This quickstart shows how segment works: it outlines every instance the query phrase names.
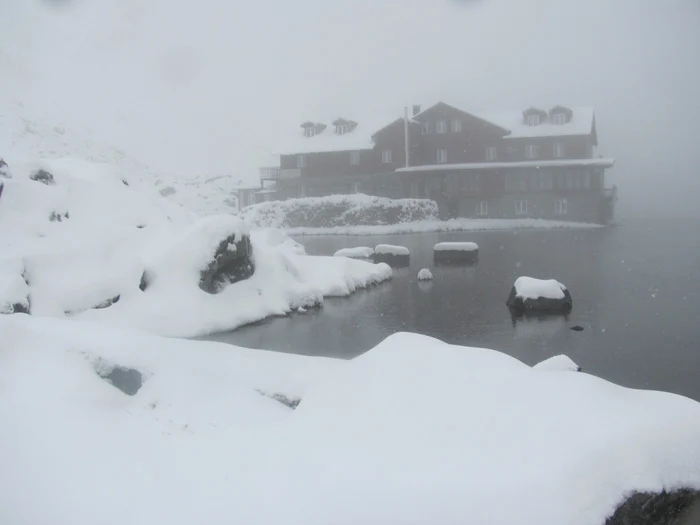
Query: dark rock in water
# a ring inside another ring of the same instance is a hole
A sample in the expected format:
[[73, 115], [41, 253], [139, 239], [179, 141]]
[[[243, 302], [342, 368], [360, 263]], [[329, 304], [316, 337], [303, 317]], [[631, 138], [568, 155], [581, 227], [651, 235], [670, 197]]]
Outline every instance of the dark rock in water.
[[48, 185], [55, 185], [55, 180], [53, 175], [49, 172], [43, 169], [39, 169], [30, 175], [30, 179], [34, 181], [42, 183]]
[[605, 525], [700, 525], [700, 491], [686, 490], [676, 490], [678, 491], [655, 493], [636, 493], [628, 497], [616, 510], [614, 514], [605, 521]]
[[373, 256], [373, 262], [378, 263], [382, 262], [386, 263], [393, 268], [405, 267], [409, 266], [410, 262], [410, 255], [401, 255], [386, 253], [375, 253]]
[[143, 378], [142, 373], [135, 369], [117, 366], [113, 366], [109, 370], [98, 372], [99, 376], [126, 394], [132, 396], [138, 392], [143, 384]]
[[92, 307], [92, 309], [103, 309], [108, 307], [116, 303], [120, 300], [120, 295], [116, 295], [115, 297], [109, 298], [102, 302]]
[[515, 287], [513, 287], [506, 303], [506, 305], [517, 313], [525, 314], [534, 313], [567, 313], [572, 309], [573, 303], [571, 295], [568, 290], [563, 290], [564, 297], [560, 299], [556, 299], [541, 297], [535, 299], [518, 297], [516, 291]]
[[478, 250], [472, 251], [434, 251], [434, 265], [475, 265], [478, 261]]
[[570, 330], [575, 331], [579, 331], [579, 332], [584, 330], [583, 326], [577, 325], [575, 326], [570, 327]]
[[199, 286], [205, 292], [215, 294], [219, 292], [227, 285], [249, 278], [254, 272], [254, 265], [252, 261], [252, 246], [247, 235], [243, 236], [239, 241], [235, 243], [235, 235], [230, 235], [219, 244], [213, 255], [213, 260], [201, 272]]

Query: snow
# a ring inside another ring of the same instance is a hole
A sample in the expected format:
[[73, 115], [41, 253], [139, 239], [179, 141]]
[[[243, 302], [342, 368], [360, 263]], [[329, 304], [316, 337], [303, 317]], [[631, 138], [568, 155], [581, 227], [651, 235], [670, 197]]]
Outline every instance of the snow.
[[410, 251], [406, 247], [394, 245], [386, 244], [380, 244], [375, 247], [375, 254], [389, 255], [402, 256], [406, 256], [410, 255]]
[[535, 365], [533, 368], [540, 370], [561, 371], [580, 371], [580, 367], [572, 360], [568, 356], [561, 354], [562, 355], [557, 355], [547, 359]]
[[14, 310], [13, 305], [22, 305], [25, 309], [29, 307], [28, 300], [29, 289], [23, 278], [18, 274], [11, 275], [0, 273], [0, 314], [4, 314], [13, 313]]
[[372, 138], [374, 134], [400, 119], [402, 120], [403, 111], [399, 109], [393, 114], [389, 114], [385, 111], [367, 112], [360, 116], [349, 115], [343, 115], [342, 118], [357, 122], [357, 126], [351, 131], [342, 135], [335, 134], [335, 126], [331, 123], [339, 117], [326, 118], [322, 120], [306, 119], [312, 122], [326, 124], [325, 130], [318, 134], [311, 137], [304, 136], [304, 131], [300, 126], [288, 135], [288, 139], [278, 144], [277, 154], [316, 153], [334, 151], [347, 151], [370, 150], [375, 146]]
[[562, 299], [565, 297], [564, 292], [567, 288], [562, 284], [554, 279], [544, 280], [522, 276], [515, 281], [514, 286], [516, 292], [516, 296], [525, 299], [535, 299], [539, 298], [558, 299]]
[[364, 258], [371, 258], [374, 253], [374, 248], [369, 247], [360, 246], [362, 247], [345, 248], [341, 249], [334, 253], [334, 257]]
[[[592, 133], [594, 118], [594, 109], [590, 107], [572, 107], [572, 119], [564, 124], [555, 124], [547, 121], [535, 126], [527, 126], [523, 120], [523, 110], [490, 111], [483, 113], [476, 113], [476, 116], [509, 130], [510, 134], [504, 138], [545, 137], [583, 135], [588, 135]], [[542, 109], [549, 112], [550, 106]]]
[[441, 242], [434, 245], [434, 251], [478, 251], [479, 248], [477, 244], [473, 242]]
[[[231, 215], [218, 215], [199, 218], [163, 198], [153, 190], [139, 190], [122, 182], [122, 173], [111, 166], [72, 159], [61, 159], [27, 164], [12, 164], [14, 178], [6, 180], [0, 208], [0, 251], [4, 261], [0, 268], [3, 286], [2, 299], [18, 297], [25, 290], [18, 279], [23, 273], [29, 284], [32, 315], [64, 317], [144, 330], [170, 336], [192, 336], [230, 329], [274, 315], [285, 315], [299, 307], [321, 304], [324, 296], [342, 296], [391, 278], [393, 271], [386, 265], [338, 258], [306, 256], [303, 247], [280, 231], [260, 230], [251, 235], [256, 270], [252, 277], [229, 286], [214, 296], [199, 288], [199, 274], [211, 261], [215, 249], [222, 240], [232, 236], [235, 241], [247, 234], [248, 228], [239, 218]], [[40, 166], [55, 175], [55, 185], [46, 185], [29, 180], [29, 175]], [[144, 293], [138, 288], [144, 274], [149, 285]], [[115, 298], [119, 300], [107, 308], [95, 308]], [[57, 213], [65, 219], [52, 222], [48, 219]]]
[[426, 281], [431, 280], [433, 279], [433, 275], [429, 268], [424, 268], [419, 271], [419, 272], [417, 277], [419, 281]]
[[480, 170], [497, 169], [520, 168], [547, 168], [576, 167], [596, 167], [611, 168], [615, 163], [615, 159], [607, 158], [592, 158], [590, 159], [539, 160], [533, 160], [513, 162], [482, 162], [422, 165], [399, 168], [395, 171], [402, 172], [443, 171], [466, 170]]
[[533, 230], [566, 229], [588, 229], [604, 227], [598, 224], [536, 219], [480, 219], [458, 218], [445, 221], [431, 220], [408, 222], [389, 225], [367, 226], [338, 226], [321, 228], [307, 227], [284, 228], [285, 232], [290, 235], [306, 236], [319, 235], [355, 235], [359, 236], [440, 232], [490, 231]]
[[[415, 334], [395, 334], [352, 362], [250, 350], [228, 345], [165, 338], [71, 321], [17, 315], [0, 318], [0, 415], [4, 423], [0, 429], [0, 521], [6, 525], [68, 523], [76, 525], [125, 523], [220, 524], [232, 522], [266, 524], [488, 523], [492, 525], [587, 525], [603, 522], [630, 492], [700, 488], [700, 403], [672, 394], [623, 388], [584, 373], [560, 373], [530, 367], [497, 351], [455, 346]], [[127, 396], [100, 378], [95, 371], [117, 365], [136, 368], [146, 379], [136, 396]], [[295, 411], [273, 398], [302, 399]]]
[[320, 197], [311, 197], [292, 199], [281, 201], [270, 201], [245, 207], [239, 214], [251, 227], [262, 228], [329, 227], [370, 224], [387, 224], [391, 222], [402, 222], [437, 219], [438, 215], [437, 203], [428, 199], [392, 199], [361, 194], [345, 194]]

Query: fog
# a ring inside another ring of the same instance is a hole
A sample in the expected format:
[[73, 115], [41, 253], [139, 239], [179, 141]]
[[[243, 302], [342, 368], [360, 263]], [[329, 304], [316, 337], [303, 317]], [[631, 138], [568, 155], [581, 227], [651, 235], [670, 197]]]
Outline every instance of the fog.
[[49, 122], [62, 121], [157, 168], [182, 173], [225, 173], [254, 182], [258, 168], [305, 119], [353, 118], [375, 111], [400, 114], [402, 106], [443, 100], [466, 110], [587, 105], [595, 106], [601, 154], [618, 159], [609, 179], [620, 188], [619, 212], [622, 218], [641, 216], [698, 216], [700, 96], [700, 4], [695, 0], [430, 0], [276, 1], [92, 0], [52, 1], [4, 0], [0, 9], [0, 109], [17, 100]]

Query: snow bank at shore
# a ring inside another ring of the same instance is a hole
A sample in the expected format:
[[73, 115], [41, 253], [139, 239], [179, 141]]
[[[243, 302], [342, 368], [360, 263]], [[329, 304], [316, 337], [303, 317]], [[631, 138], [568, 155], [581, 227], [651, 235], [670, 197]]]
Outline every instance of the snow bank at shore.
[[[74, 318], [142, 329], [169, 336], [190, 336], [230, 329], [274, 315], [284, 315], [296, 308], [320, 304], [327, 295], [346, 295], [356, 290], [391, 278], [391, 269], [386, 265], [354, 260], [306, 256], [302, 247], [280, 231], [260, 231], [250, 235], [247, 227], [238, 217], [226, 214], [200, 219], [152, 191], [136, 191], [115, 167], [82, 161], [67, 159], [10, 165], [12, 178], [4, 178], [0, 207], [0, 308], [5, 312], [22, 299], [30, 304], [33, 315]], [[217, 246], [232, 255], [248, 244], [237, 245], [249, 236], [253, 254], [248, 262], [255, 271], [252, 277], [226, 286], [218, 293], [208, 293], [199, 281], [208, 266], [220, 263]]]
[[326, 228], [354, 226], [387, 225], [427, 220], [436, 220], [438, 215], [437, 203], [427, 199], [391, 199], [360, 194], [338, 195], [292, 199], [284, 201], [271, 201], [249, 206], [240, 211], [240, 215], [246, 223], [255, 228], [267, 227], [287, 229], [292, 228]]
[[[677, 395], [625, 389], [584, 373], [533, 368], [497, 351], [454, 346], [423, 336], [397, 333], [354, 361], [340, 361], [250, 350], [220, 344], [170, 339], [73, 321], [16, 315], [0, 317], [0, 412], [3, 422], [0, 432], [0, 520], [5, 525], [93, 524], [208, 523], [304, 524], [471, 523], [542, 525], [601, 525], [632, 492], [700, 488], [700, 404]], [[126, 395], [101, 377], [117, 366], [138, 371], [144, 383], [134, 396]]]

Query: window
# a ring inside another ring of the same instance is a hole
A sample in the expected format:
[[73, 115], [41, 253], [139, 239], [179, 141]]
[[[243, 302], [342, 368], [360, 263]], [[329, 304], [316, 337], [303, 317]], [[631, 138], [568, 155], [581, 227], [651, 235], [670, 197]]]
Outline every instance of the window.
[[563, 143], [559, 142], [558, 142], [553, 145], [553, 156], [556, 158], [563, 158], [565, 155], [565, 148]]
[[551, 172], [539, 172], [539, 190], [553, 190], [553, 177]]
[[349, 126], [346, 124], [341, 124], [337, 126], [336, 127], [336, 133], [340, 135], [342, 135], [346, 134], [349, 130]]
[[429, 122], [424, 122], [422, 125], [422, 134], [425, 135], [432, 134], [432, 124]]
[[573, 189], [574, 187], [574, 173], [570, 171], [569, 171], [567, 172], [566, 173], [566, 181], [565, 185], [566, 189]]
[[297, 168], [306, 168], [307, 166], [307, 159], [305, 155], [298, 155], [297, 158]]
[[304, 128], [304, 136], [307, 137], [312, 137], [316, 134], [316, 130], [315, 127], [311, 126]]
[[526, 145], [525, 150], [526, 158], [529, 159], [536, 159], [538, 155], [538, 149], [537, 145], [531, 145]]
[[480, 191], [481, 176], [477, 173], [478, 174], [471, 174], [465, 175], [462, 181], [462, 189], [464, 192], [473, 193]]
[[559, 199], [554, 202], [554, 211], [556, 215], [566, 215], [568, 212], [568, 207], [567, 200], [565, 199]]
[[497, 159], [497, 147], [490, 146], [486, 148], [486, 160], [489, 161], [493, 161]]
[[591, 173], [588, 171], [584, 171], [583, 175], [582, 173], [583, 179], [583, 188], [588, 189], [592, 188], [591, 187]]
[[393, 162], [393, 159], [392, 150], [387, 149], [389, 150], [383, 150], [382, 153], [382, 163], [385, 164], [389, 164]]
[[480, 201], [477, 206], [477, 215], [480, 216], [488, 216], [488, 202], [486, 201]]
[[527, 213], [527, 201], [525, 200], [516, 200], [515, 203], [515, 211], [516, 215], [526, 215]]
[[452, 132], [456, 133], [460, 133], [462, 130], [462, 123], [461, 119], [457, 118], [453, 118], [451, 121], [451, 128]]
[[552, 115], [552, 120], [554, 124], [561, 125], [566, 124], [566, 114], [562, 112], [560, 112]]
[[447, 133], [447, 121], [445, 120], [438, 120], [437, 123], [436, 127], [436, 131], [438, 134], [442, 134]]
[[355, 166], [360, 164], [360, 152], [358, 151], [353, 151], [351, 152], [350, 153], [350, 164]]
[[505, 188], [507, 192], [512, 192], [527, 191], [527, 180], [525, 174], [507, 174], [505, 182]]
[[526, 125], [531, 126], [535, 126], [539, 125], [540, 121], [540, 115], [538, 114], [528, 114], [526, 117]]
[[442, 148], [437, 150], [437, 163], [446, 163], [447, 161], [447, 149]]

